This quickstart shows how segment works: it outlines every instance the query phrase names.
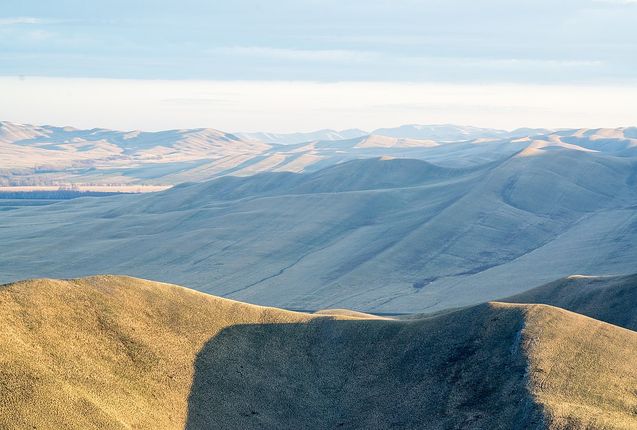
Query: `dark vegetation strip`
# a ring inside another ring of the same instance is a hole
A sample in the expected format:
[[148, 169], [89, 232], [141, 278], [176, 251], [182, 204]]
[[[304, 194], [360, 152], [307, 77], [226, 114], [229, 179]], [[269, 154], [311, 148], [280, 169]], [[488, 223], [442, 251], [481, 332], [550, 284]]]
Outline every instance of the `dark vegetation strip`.
[[22, 191], [0, 192], [0, 199], [14, 199], [37, 200], [66, 200], [84, 197], [103, 197], [121, 194], [132, 194], [131, 192], [91, 191], [63, 190], [46, 191]]

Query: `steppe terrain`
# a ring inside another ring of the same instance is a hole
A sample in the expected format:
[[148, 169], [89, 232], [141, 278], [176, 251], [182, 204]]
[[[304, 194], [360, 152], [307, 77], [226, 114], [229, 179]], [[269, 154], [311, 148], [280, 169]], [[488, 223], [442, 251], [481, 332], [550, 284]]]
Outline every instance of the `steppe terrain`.
[[[357, 147], [362, 139], [378, 141], [378, 136], [300, 144], [311, 153], [331, 154], [323, 168], [300, 173], [271, 171], [249, 176], [224, 176], [209, 181], [180, 184], [161, 193], [80, 199], [43, 206], [20, 207], [0, 212], [0, 283], [35, 277], [72, 277], [112, 272], [185, 285], [202, 291], [252, 303], [296, 309], [346, 308], [379, 312], [417, 312], [469, 305], [512, 295], [571, 274], [618, 275], [634, 273], [637, 262], [637, 143], [634, 128], [555, 131], [541, 136], [452, 143], [439, 142], [414, 148], [374, 147], [375, 158], [364, 158]], [[247, 143], [228, 138], [220, 147], [245, 152]], [[404, 158], [406, 149], [426, 154], [428, 160]], [[294, 144], [280, 146], [294, 151]]]
[[510, 131], [451, 125], [409, 125], [366, 132], [361, 130], [324, 130], [308, 133], [230, 133], [209, 128], [168, 130], [155, 132], [110, 130], [97, 128], [85, 130], [69, 127], [29, 125], [0, 121], [0, 186], [54, 186], [74, 184], [86, 187], [106, 186], [117, 187], [138, 185], [168, 186], [190, 181], [203, 181], [228, 175], [246, 176], [264, 172], [306, 172], [315, 171], [347, 160], [387, 156], [425, 160], [447, 166], [476, 165], [501, 159], [528, 147], [565, 147], [622, 156], [635, 155], [637, 150], [637, 128], [552, 130], [544, 129], [521, 129]]
[[[0, 282], [16, 282], [0, 286], [0, 428], [139, 429], [375, 428], [472, 429], [637, 429], [637, 274], [637, 132], [636, 128], [563, 130], [524, 129], [511, 132], [473, 127], [412, 125], [372, 131], [350, 130], [290, 134], [234, 134], [208, 129], [137, 132], [0, 124], [1, 183], [6, 201], [0, 200]], [[162, 190], [143, 194], [82, 195], [91, 187], [102, 192]]]
[[[542, 429], [632, 429], [636, 427], [637, 332], [548, 305], [490, 303], [437, 315], [401, 320], [338, 312], [312, 315], [245, 304], [170, 285], [126, 277], [100, 276], [73, 280], [32, 279], [0, 287], [0, 383], [0, 427], [8, 429], [40, 428], [97, 429], [307, 428]], [[631, 303], [633, 321], [637, 303]]]

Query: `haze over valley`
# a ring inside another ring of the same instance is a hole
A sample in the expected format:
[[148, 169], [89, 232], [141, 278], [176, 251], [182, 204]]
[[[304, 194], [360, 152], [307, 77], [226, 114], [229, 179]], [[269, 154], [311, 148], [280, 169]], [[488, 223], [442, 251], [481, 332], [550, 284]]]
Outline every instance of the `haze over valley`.
[[[340, 307], [379, 312], [414, 312], [469, 305], [513, 294], [570, 274], [632, 274], [637, 262], [637, 217], [637, 128], [616, 129], [496, 132], [465, 127], [400, 127], [389, 133], [405, 137], [370, 135], [351, 139], [279, 144], [243, 140], [231, 134], [209, 130], [122, 133], [106, 131], [79, 131], [5, 124], [15, 142], [4, 145], [28, 151], [87, 154], [96, 149], [80, 151], [74, 145], [116, 148], [121, 157], [139, 158], [139, 167], [121, 167], [116, 177], [139, 183], [196, 180], [159, 193], [67, 201], [48, 206], [11, 206], [8, 202], [0, 215], [4, 251], [0, 257], [0, 281], [6, 282], [31, 277], [70, 277], [100, 273], [117, 273], [182, 284], [206, 292], [253, 303], [296, 309]], [[419, 138], [468, 135], [474, 139], [454, 142], [411, 139], [415, 129]], [[217, 157], [191, 169], [183, 167], [203, 156]], [[88, 174], [105, 178], [114, 170], [91, 168]], [[160, 166], [176, 164], [182, 167], [162, 175]], [[120, 163], [107, 157], [90, 162]]]
[[313, 133], [274, 134], [270, 133], [230, 133], [210, 128], [174, 130], [153, 132], [94, 129], [85, 130], [68, 127], [26, 125], [0, 121], [0, 155], [4, 163], [0, 168], [0, 186], [5, 187], [94, 186], [139, 186], [144, 185], [167, 186], [189, 181], [201, 181], [228, 175], [245, 176], [263, 172], [303, 172], [314, 171], [346, 160], [386, 156], [421, 159], [447, 166], [474, 165], [501, 159], [525, 148], [568, 147], [585, 151], [598, 151], [619, 156], [635, 155], [637, 142], [637, 128], [601, 129], [519, 129], [510, 131], [451, 125], [409, 125], [366, 132], [359, 130], [323, 130]]

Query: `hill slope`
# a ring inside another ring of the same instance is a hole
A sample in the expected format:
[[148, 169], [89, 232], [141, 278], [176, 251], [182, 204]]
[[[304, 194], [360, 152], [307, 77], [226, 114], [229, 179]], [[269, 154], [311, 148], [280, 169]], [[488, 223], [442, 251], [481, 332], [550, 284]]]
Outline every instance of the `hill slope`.
[[267, 173], [243, 178], [225, 177], [210, 182], [185, 184], [162, 193], [77, 200], [49, 206], [18, 209], [0, 213], [0, 283], [30, 277], [72, 277], [113, 271], [130, 275], [183, 284], [199, 290], [249, 302], [296, 309], [351, 308], [362, 311], [414, 312], [474, 304], [511, 295], [574, 273], [619, 274], [633, 273], [637, 263], [637, 181], [637, 160], [568, 148], [533, 147], [533, 154], [519, 154], [497, 162], [462, 168], [441, 167], [421, 160], [397, 159], [369, 159], [352, 161], [305, 174]]
[[585, 315], [606, 322], [633, 330], [637, 330], [637, 275], [596, 277], [596, 276], [576, 276], [561, 279], [505, 299], [502, 301], [516, 303], [536, 303], [552, 305]]
[[348, 160], [385, 156], [420, 159], [448, 166], [470, 166], [503, 159], [532, 144], [535, 149], [566, 147], [621, 156], [637, 156], [637, 128], [563, 130], [559, 131], [524, 129], [513, 132], [447, 125], [439, 126], [405, 126], [392, 129], [380, 129], [370, 135], [359, 130], [336, 132], [325, 130], [315, 133], [302, 133], [289, 135], [255, 134], [237, 135], [209, 128], [172, 130], [153, 132], [94, 129], [82, 130], [71, 127], [39, 126], [0, 121], [0, 186], [57, 186], [61, 184], [122, 185], [172, 185], [189, 181], [201, 181], [228, 175], [244, 176], [264, 172], [310, 172]]
[[634, 429], [636, 400], [633, 390], [637, 380], [637, 333], [544, 305], [487, 304], [432, 318], [408, 321], [302, 314], [243, 304], [168, 285], [124, 277], [102, 276], [68, 281], [40, 280], [21, 282], [0, 287], [0, 386], [4, 387], [0, 403], [0, 427], [10, 429], [34, 428], [168, 428], [421, 428], [432, 429], [589, 428]]

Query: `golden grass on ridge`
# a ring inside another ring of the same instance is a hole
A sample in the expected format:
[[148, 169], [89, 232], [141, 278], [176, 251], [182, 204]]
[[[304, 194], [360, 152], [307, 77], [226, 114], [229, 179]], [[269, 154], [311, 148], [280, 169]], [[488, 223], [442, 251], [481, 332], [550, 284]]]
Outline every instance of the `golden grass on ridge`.
[[312, 315], [244, 304], [171, 285], [125, 277], [100, 276], [73, 280], [38, 280], [18, 282], [0, 288], [0, 428], [76, 429], [327, 428], [423, 428], [431, 429], [588, 428], [630, 429], [637, 427], [637, 333], [546, 305], [486, 304], [424, 319], [408, 320], [374, 319], [361, 314]]

